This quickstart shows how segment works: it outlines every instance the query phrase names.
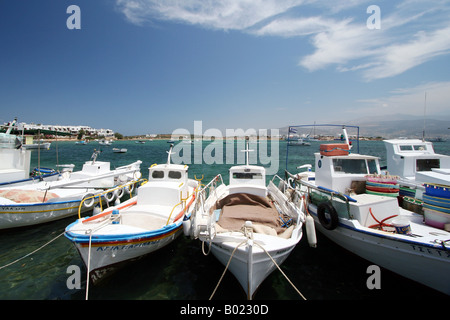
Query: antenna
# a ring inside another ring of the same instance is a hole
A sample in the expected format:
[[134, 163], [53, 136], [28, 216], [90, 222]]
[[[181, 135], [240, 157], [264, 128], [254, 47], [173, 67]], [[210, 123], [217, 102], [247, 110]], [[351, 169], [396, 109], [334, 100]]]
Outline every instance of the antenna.
[[169, 153], [168, 154], [168, 159], [167, 164], [170, 164], [171, 159], [171, 155], [176, 153], [172, 152], [172, 150], [174, 146], [172, 143], [170, 146], [170, 150], [165, 152]]
[[424, 118], [423, 133], [422, 140], [425, 141], [425, 121], [426, 117], [425, 119], [426, 113], [426, 103], [427, 93], [425, 92], [424, 110]]

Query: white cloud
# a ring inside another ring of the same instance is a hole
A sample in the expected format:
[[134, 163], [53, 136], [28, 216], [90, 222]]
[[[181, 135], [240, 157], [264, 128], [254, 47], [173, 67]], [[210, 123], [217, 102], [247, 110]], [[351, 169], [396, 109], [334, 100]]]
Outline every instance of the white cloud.
[[122, 11], [129, 20], [134, 23], [141, 23], [151, 18], [173, 21], [178, 21], [210, 28], [230, 30], [243, 30], [267, 18], [277, 15], [286, 11], [305, 2], [304, 0], [196, 0], [117, 0], [116, 3], [120, 11]]
[[383, 52], [379, 52], [378, 56], [373, 59], [378, 62], [376, 66], [369, 68], [364, 71], [364, 77], [369, 80], [389, 77], [397, 75], [426, 62], [438, 56], [450, 53], [450, 27], [449, 27], [430, 32], [420, 32], [416, 34], [413, 40], [403, 43], [387, 46]]
[[131, 23], [142, 24], [148, 21], [173, 21], [221, 30], [238, 30], [258, 36], [266, 36], [297, 37], [301, 40], [308, 40], [314, 50], [309, 54], [299, 58], [299, 66], [310, 71], [314, 71], [334, 66], [338, 72], [358, 72], [368, 81], [399, 75], [438, 56], [450, 53], [450, 29], [449, 24], [450, 8], [448, 0], [423, 1], [411, 0], [404, 0], [395, 5], [391, 3], [381, 5], [381, 30], [369, 30], [366, 25], [367, 14], [366, 9], [373, 2], [366, 0], [338, 0], [334, 1], [302, 0], [116, 0], [117, 7]]
[[356, 101], [359, 107], [351, 110], [352, 114], [356, 112], [365, 115], [400, 114], [406, 114], [418, 116], [423, 116], [425, 105], [425, 94], [426, 96], [426, 113], [432, 115], [449, 115], [450, 111], [450, 82], [431, 82], [408, 88], [399, 88], [392, 91], [386, 96]]

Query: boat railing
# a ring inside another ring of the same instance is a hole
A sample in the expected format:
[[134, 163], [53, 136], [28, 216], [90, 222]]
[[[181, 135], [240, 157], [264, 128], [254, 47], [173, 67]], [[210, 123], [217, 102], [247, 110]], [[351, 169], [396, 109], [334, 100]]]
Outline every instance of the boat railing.
[[[301, 192], [292, 186], [284, 179], [277, 175], [274, 175], [272, 179], [271, 180], [272, 184], [291, 201], [294, 206], [302, 212], [303, 212], [303, 201], [301, 201], [304, 196]], [[301, 219], [301, 215], [297, 215], [297, 224], [298, 224], [302, 221]], [[276, 180], [279, 180], [278, 185], [276, 184]]]
[[[100, 210], [103, 211], [102, 204], [102, 196], [106, 201], [107, 206], [109, 207], [108, 195], [118, 196], [118, 193], [122, 192], [126, 192], [131, 194], [135, 186], [145, 184], [147, 181], [147, 179], [141, 179], [136, 180], [132, 180], [124, 184], [111, 188], [95, 194], [89, 194], [83, 198], [80, 202], [78, 209], [78, 218], [81, 219], [81, 209], [83, 205], [87, 207], [92, 207], [95, 203], [97, 197], [100, 206]], [[88, 201], [89, 205], [85, 203]]]
[[[197, 191], [197, 190], [195, 187], [192, 194], [187, 194], [186, 198], [183, 198], [182, 195], [182, 190], [180, 193], [180, 197], [181, 201], [179, 203], [175, 204], [171, 211], [171, 212], [166, 223], [166, 225], [169, 225], [170, 220], [175, 209], [177, 207], [181, 204], [182, 208], [178, 215], [174, 218], [173, 222], [175, 222], [180, 219], [183, 215], [187, 211], [189, 207], [195, 199], [195, 195]], [[187, 205], [186, 206], [186, 201], [191, 197], [192, 197], [191, 202]]]
[[[293, 175], [287, 171], [285, 171], [288, 178], [296, 185], [293, 186], [303, 194], [309, 196], [309, 203], [320, 202], [325, 201], [336, 202], [336, 200], [340, 200], [340, 202], [344, 202], [346, 210], [345, 214], [349, 219], [353, 219], [353, 218], [350, 212], [350, 202], [356, 202], [356, 200], [349, 196], [340, 192], [323, 187], [314, 185], [312, 183], [302, 179], [300, 179], [295, 175]], [[324, 197], [327, 199], [320, 199]]]
[[223, 179], [221, 175], [222, 174], [218, 174], [207, 184], [200, 189], [198, 193], [198, 205], [202, 206], [203, 210], [204, 209], [205, 203], [211, 193], [216, 192], [216, 190], [220, 185], [224, 185]]

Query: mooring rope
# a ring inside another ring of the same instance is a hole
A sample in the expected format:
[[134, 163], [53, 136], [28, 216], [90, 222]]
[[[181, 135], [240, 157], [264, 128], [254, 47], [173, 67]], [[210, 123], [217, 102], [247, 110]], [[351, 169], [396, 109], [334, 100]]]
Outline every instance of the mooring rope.
[[295, 286], [287, 276], [281, 269], [280, 267], [275, 261], [271, 255], [267, 252], [265, 248], [264, 248], [259, 244], [257, 242], [253, 242], [256, 244], [267, 254], [275, 265], [286, 279], [297, 292], [304, 300], [307, 300], [304, 296]]
[[90, 265], [91, 251], [91, 247], [92, 233], [91, 231], [89, 238], [89, 244], [88, 255], [87, 272], [86, 287], [86, 291], [85, 300], [88, 300], [89, 290], [89, 281]]
[[237, 248], [246, 243], [248, 239], [246, 239], [235, 247], [229, 259], [224, 271], [223, 271], [222, 275], [219, 280], [214, 290], [209, 299], [210, 300], [212, 299], [223, 278], [228, 268], [232, 258], [233, 258], [234, 254], [237, 249]]
[[0, 270], [18, 262], [42, 249], [43, 248], [60, 237], [60, 236], [64, 235], [65, 232], [62, 233], [53, 239], [43, 245], [35, 250], [16, 260], [1, 267], [0, 266]]

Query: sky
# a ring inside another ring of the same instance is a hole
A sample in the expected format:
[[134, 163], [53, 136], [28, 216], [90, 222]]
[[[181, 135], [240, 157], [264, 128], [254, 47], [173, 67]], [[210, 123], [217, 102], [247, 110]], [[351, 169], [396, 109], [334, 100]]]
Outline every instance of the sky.
[[[450, 0], [425, 1], [411, 0], [388, 1], [338, 0], [333, 1], [289, 0], [0, 0], [0, 123], [7, 122], [17, 117], [19, 122], [67, 125], [86, 125], [96, 128], [107, 128], [126, 135], [169, 133], [182, 127], [193, 133], [194, 121], [201, 121], [203, 129], [273, 129], [291, 125], [323, 123], [381, 116], [388, 118], [395, 114], [450, 120]], [[67, 10], [76, 5], [80, 11]]]

